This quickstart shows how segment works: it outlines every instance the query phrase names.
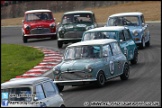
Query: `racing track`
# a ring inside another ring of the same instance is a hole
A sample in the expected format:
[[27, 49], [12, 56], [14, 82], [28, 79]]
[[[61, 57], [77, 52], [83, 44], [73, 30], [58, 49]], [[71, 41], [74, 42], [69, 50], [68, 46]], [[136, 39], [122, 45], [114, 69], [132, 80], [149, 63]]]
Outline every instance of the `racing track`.
[[[77, 107], [82, 106], [84, 107], [84, 102], [98, 101], [107, 102], [113, 102], [117, 101], [117, 102], [121, 101], [126, 102], [143, 102], [141, 101], [148, 102], [159, 102], [159, 103], [161, 107], [161, 24], [159, 23], [149, 23], [149, 25], [151, 36], [151, 46], [143, 50], [139, 50], [139, 63], [130, 67], [131, 69], [130, 79], [126, 81], [121, 81], [119, 77], [115, 78], [116, 79], [109, 80], [103, 88], [97, 88], [93, 85], [84, 86], [76, 87], [66, 86], [62, 93], [65, 101], [65, 105], [70, 107], [75, 106]], [[31, 41], [25, 44], [22, 42], [21, 31], [20, 27], [1, 27], [1, 43], [16, 44], [18, 44], [30, 46], [42, 46], [48, 48], [52, 50], [63, 52], [66, 46], [65, 45], [62, 49], [58, 49], [57, 46], [56, 40], [45, 39], [43, 40], [29, 40]], [[50, 76], [50, 72], [49, 74], [46, 76]]]

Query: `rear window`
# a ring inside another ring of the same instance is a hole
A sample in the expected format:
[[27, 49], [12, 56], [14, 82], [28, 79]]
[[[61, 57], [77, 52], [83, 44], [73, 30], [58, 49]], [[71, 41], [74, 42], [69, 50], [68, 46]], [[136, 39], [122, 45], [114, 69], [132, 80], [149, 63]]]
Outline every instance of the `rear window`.
[[15, 88], [1, 89], [1, 102], [6, 100], [11, 101], [31, 101], [32, 99], [31, 89], [28, 87], [22, 87], [18, 88]]

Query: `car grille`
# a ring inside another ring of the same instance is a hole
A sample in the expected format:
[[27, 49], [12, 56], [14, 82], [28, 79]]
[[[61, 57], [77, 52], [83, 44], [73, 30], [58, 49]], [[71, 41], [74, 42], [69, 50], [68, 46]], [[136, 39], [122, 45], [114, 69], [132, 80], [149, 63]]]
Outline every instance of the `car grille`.
[[64, 38], [82, 38], [82, 36], [83, 32], [81, 31], [71, 31], [67, 32], [64, 34]]
[[50, 33], [50, 29], [48, 28], [37, 28], [33, 29], [29, 32], [32, 34], [41, 34]]
[[61, 74], [60, 80], [64, 81], [69, 80], [77, 80], [86, 79], [86, 75], [85, 72], [65, 72]]

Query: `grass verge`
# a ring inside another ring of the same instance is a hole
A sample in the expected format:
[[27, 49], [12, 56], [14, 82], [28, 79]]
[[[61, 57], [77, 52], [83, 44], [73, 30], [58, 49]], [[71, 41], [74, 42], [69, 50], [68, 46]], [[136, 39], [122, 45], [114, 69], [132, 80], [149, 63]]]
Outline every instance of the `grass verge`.
[[19, 45], [13, 44], [1, 44], [1, 83], [6, 82], [4, 81], [10, 80], [10, 79], [23, 74], [27, 71], [35, 66], [43, 60], [44, 56], [43, 52], [41, 52], [41, 51], [31, 47]]

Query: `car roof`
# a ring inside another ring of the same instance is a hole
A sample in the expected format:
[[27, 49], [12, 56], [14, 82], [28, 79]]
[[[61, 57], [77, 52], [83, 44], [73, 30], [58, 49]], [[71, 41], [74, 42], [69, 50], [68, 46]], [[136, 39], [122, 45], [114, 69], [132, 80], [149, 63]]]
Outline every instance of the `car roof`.
[[95, 40], [90, 40], [78, 42], [70, 45], [68, 47], [80, 46], [85, 45], [102, 45], [113, 42], [118, 42], [114, 39], [97, 39]]
[[40, 9], [38, 10], [30, 10], [25, 12], [25, 14], [30, 13], [43, 12], [51, 12], [51, 10], [44, 9]]
[[93, 12], [91, 11], [68, 11], [70, 12], [65, 12], [64, 15], [67, 14], [73, 14], [84, 13], [88, 13], [93, 14]]
[[110, 26], [106, 27], [100, 27], [92, 29], [89, 30], [84, 33], [88, 32], [92, 32], [103, 31], [120, 31], [124, 29], [127, 29], [127, 27], [121, 26]]
[[144, 13], [138, 12], [126, 12], [124, 13], [117, 13], [110, 16], [109, 17], [124, 16], [139, 16], [143, 14]]
[[47, 80], [53, 80], [47, 77], [35, 77], [33, 78], [16, 78], [18, 79], [14, 78], [12, 81], [12, 79], [7, 82], [1, 84], [1, 89], [9, 88], [13, 87], [17, 87], [27, 85], [32, 85], [39, 82]]

